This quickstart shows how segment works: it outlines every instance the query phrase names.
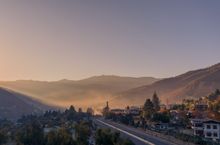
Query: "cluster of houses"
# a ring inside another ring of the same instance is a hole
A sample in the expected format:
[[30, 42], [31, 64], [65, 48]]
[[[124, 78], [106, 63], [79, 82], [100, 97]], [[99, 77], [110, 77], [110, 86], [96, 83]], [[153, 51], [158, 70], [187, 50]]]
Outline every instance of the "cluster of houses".
[[[217, 121], [215, 117], [214, 118], [208, 110], [209, 107], [207, 102], [201, 102], [195, 105], [195, 110], [199, 112], [200, 114], [195, 117], [194, 118], [190, 120], [191, 126], [192, 131], [193, 129], [193, 135], [203, 137], [207, 139], [210, 139], [216, 141], [220, 141], [220, 121]], [[211, 118], [209, 117], [212, 116]]]
[[[142, 110], [142, 107], [140, 106], [128, 106], [123, 109], [120, 108], [112, 109], [109, 108], [108, 102], [107, 103], [107, 104], [105, 108], [103, 109], [107, 110], [109, 109], [109, 112], [116, 115], [129, 115], [133, 116], [132, 119], [133, 117], [134, 124], [139, 124], [141, 126], [143, 125], [143, 121], [144, 121], [141, 114]], [[171, 124], [167, 123], [153, 123], [155, 124], [151, 124], [151, 129], [162, 130], [166, 130], [173, 129], [173, 126]], [[179, 115], [175, 112], [171, 112], [171, 114], [175, 115], [177, 120], [180, 118], [176, 117]], [[164, 104], [160, 106], [162, 110], [168, 107]]]
[[[208, 107], [209, 109], [208, 103], [204, 102], [205, 101], [201, 101], [193, 105], [193, 110], [181, 110], [183, 111], [178, 110], [174, 110], [170, 109], [172, 106], [161, 105], [161, 110], [169, 108], [169, 113], [170, 111], [171, 118], [170, 123], [158, 123], [154, 124], [154, 127], [160, 130], [165, 130], [174, 129], [174, 126], [171, 125], [177, 125], [178, 127], [178, 121], [179, 121], [184, 118], [182, 117], [185, 115], [191, 116], [190, 122], [187, 127], [191, 135], [199, 136], [205, 138], [210, 139], [216, 141], [220, 141], [220, 122], [209, 118], [210, 113], [208, 111]], [[128, 114], [133, 115], [134, 122], [139, 121], [140, 121], [140, 117], [142, 109], [141, 107], [133, 106], [129, 107], [127, 107], [123, 109], [110, 109], [109, 111], [114, 114], [119, 115], [124, 115]]]

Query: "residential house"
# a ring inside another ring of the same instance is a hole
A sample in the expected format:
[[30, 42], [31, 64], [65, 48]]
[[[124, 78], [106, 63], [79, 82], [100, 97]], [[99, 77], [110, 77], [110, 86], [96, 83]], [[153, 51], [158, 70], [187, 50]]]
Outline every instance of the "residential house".
[[123, 109], [111, 109], [110, 112], [114, 114], [119, 115], [125, 114], [125, 110]]
[[195, 104], [195, 110], [198, 111], [207, 111], [208, 109], [208, 104], [205, 102], [199, 102]]
[[214, 140], [220, 140], [220, 122], [218, 121], [213, 120], [209, 120], [204, 122], [203, 121], [204, 129], [204, 134], [205, 138], [208, 138]]
[[203, 119], [191, 119], [191, 126], [192, 124], [191, 128], [193, 129], [193, 134], [196, 136], [203, 136], [204, 132], [203, 122], [207, 120]]
[[175, 128], [170, 124], [168, 123], [157, 123], [152, 126], [154, 128], [152, 129], [158, 130], [162, 130], [160, 131], [165, 130], [170, 130]]
[[130, 106], [126, 107], [125, 112], [127, 114], [136, 115], [140, 115], [141, 111], [141, 108], [136, 106], [134, 106], [128, 107]]

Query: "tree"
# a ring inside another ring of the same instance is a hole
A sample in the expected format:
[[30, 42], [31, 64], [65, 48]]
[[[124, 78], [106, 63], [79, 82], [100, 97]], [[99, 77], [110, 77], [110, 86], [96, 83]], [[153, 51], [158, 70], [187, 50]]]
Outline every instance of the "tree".
[[216, 101], [210, 104], [210, 110], [215, 112], [219, 112], [220, 110], [220, 101]]
[[76, 115], [76, 111], [74, 106], [71, 105], [69, 109], [70, 110], [66, 110], [65, 113], [68, 120], [74, 120]]
[[170, 114], [169, 116], [168, 112], [163, 112], [165, 113], [155, 113], [153, 117], [153, 121], [157, 122], [168, 123], [169, 123], [170, 119]]
[[81, 107], [80, 109], [79, 107], [78, 112], [78, 113], [82, 113], [83, 112]]
[[76, 143], [72, 138], [72, 134], [67, 130], [63, 128], [62, 128], [57, 131], [52, 131], [47, 134], [46, 139], [46, 145], [76, 145]]
[[161, 110], [160, 109], [160, 101], [158, 97], [156, 92], [155, 91], [152, 98], [152, 102], [154, 106], [154, 110], [157, 111]]
[[215, 92], [212, 93], [208, 96], [209, 100], [213, 101], [217, 99], [218, 97], [219, 95], [220, 97], [220, 90], [218, 89], [216, 89]]
[[172, 106], [171, 109], [174, 110], [179, 110], [184, 111], [186, 107], [185, 104], [176, 104]]
[[57, 140], [57, 132], [55, 131], [50, 131], [46, 136], [46, 145], [58, 145], [59, 143]]
[[0, 145], [4, 145], [2, 144], [6, 143], [7, 139], [7, 136], [2, 132], [0, 132]]
[[219, 95], [220, 94], [220, 90], [218, 89], [216, 89], [215, 94]]
[[[120, 115], [119, 117], [119, 121], [124, 124], [129, 125], [130, 123], [130, 126], [133, 122], [132, 123], [133, 117], [133, 116], [129, 114], [125, 114], [127, 115]], [[117, 114], [117, 116], [118, 116], [118, 115]]]
[[122, 141], [123, 142], [119, 144], [121, 145], [135, 145], [131, 140], [127, 139], [126, 139]]
[[86, 145], [88, 144], [88, 140], [91, 133], [90, 126], [88, 122], [85, 122], [81, 121], [80, 123], [75, 126], [75, 135], [77, 143], [77, 144], [82, 145]]
[[144, 105], [143, 110], [143, 117], [146, 119], [150, 120], [151, 119], [154, 112], [155, 112], [153, 103], [152, 102], [150, 99], [147, 99]]
[[69, 112], [73, 112], [76, 113], [76, 112], [75, 108], [72, 104], [69, 109]]
[[113, 143], [111, 131], [110, 129], [98, 129], [95, 134], [95, 139], [96, 145], [113, 145]]
[[94, 115], [94, 110], [91, 108], [87, 108], [87, 114], [91, 116]]
[[109, 129], [98, 129], [95, 134], [95, 139], [96, 145], [136, 145], [133, 142], [128, 139], [123, 139], [120, 137], [120, 133], [118, 132], [111, 132], [111, 130]]
[[18, 143], [22, 143], [26, 145], [40, 145], [44, 144], [44, 137], [43, 130], [40, 125], [39, 123], [35, 122], [31, 123], [30, 125], [26, 125], [24, 128], [17, 132], [16, 137], [16, 139]]

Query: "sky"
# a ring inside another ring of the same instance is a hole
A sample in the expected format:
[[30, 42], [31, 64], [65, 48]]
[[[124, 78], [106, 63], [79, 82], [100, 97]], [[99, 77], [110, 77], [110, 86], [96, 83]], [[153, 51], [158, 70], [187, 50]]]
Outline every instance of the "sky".
[[0, 80], [18, 80], [22, 79], [43, 80], [49, 81], [63, 79], [72, 79], [76, 80], [96, 75], [114, 75], [138, 77], [149, 76], [164, 78], [178, 75], [187, 71], [206, 67], [220, 62], [220, 0], [105, 0], [0, 0]]

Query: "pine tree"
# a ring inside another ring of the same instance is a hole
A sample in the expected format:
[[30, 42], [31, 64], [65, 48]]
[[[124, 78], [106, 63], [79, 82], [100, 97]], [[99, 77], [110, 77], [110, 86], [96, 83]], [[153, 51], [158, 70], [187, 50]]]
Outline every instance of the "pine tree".
[[70, 112], [74, 112], [75, 114], [76, 111], [74, 106], [72, 104], [69, 109]]
[[155, 111], [159, 111], [160, 109], [160, 101], [158, 97], [156, 92], [154, 92], [152, 99], [152, 101], [154, 108]]
[[151, 100], [149, 99], [147, 99], [144, 105], [143, 110], [143, 117], [146, 119], [151, 119], [153, 114], [154, 114], [155, 110], [154, 112], [154, 106]]
[[216, 96], [220, 95], [220, 90], [218, 89], [216, 89], [215, 92]]

